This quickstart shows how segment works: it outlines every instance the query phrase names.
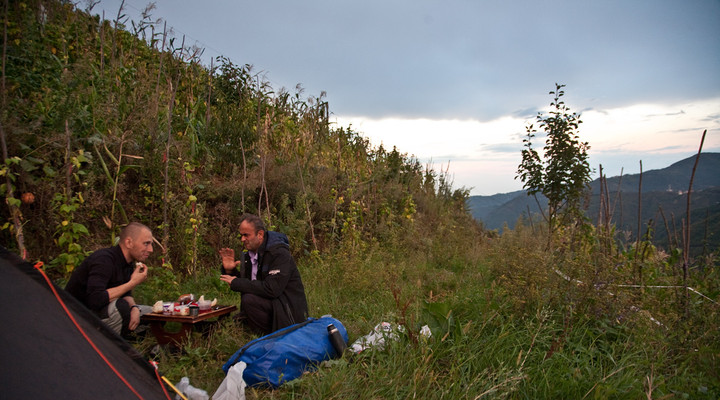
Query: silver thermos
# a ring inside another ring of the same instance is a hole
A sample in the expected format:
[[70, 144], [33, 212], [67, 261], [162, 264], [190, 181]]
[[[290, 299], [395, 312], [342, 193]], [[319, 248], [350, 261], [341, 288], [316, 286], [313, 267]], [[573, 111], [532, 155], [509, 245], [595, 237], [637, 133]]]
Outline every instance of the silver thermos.
[[327, 328], [330, 341], [333, 347], [336, 351], [338, 357], [342, 356], [347, 347], [347, 345], [344, 339], [338, 330], [333, 324], [328, 324]]

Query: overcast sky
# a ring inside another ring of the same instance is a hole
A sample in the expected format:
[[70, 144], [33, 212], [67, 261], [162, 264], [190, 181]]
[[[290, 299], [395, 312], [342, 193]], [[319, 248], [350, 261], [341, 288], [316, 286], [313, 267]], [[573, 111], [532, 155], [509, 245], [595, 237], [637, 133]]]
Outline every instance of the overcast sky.
[[[565, 84], [565, 100], [571, 110], [582, 114], [581, 140], [590, 142], [590, 162], [596, 170], [600, 164], [609, 176], [640, 172], [664, 167], [697, 153], [703, 130], [708, 129], [703, 151], [720, 152], [720, 0], [565, 0], [561, 1], [469, 0], [396, 0], [351, 2], [339, 0], [275, 1], [201, 0], [157, 0], [151, 18], [168, 24], [176, 37], [206, 50], [203, 57], [209, 67], [209, 60], [222, 54], [238, 65], [252, 64], [277, 90], [284, 87], [293, 93], [298, 83], [304, 88], [304, 96], [318, 96], [325, 91], [333, 123], [352, 128], [378, 145], [412, 155], [438, 170], [449, 170], [456, 188], [465, 187], [477, 196], [521, 190], [523, 184], [515, 178], [526, 126], [534, 121], [538, 112], [547, 113], [555, 83]], [[91, 11], [112, 20], [118, 12], [121, 0], [101, 0]], [[125, 14], [134, 21], [151, 2], [145, 0], [125, 0]]]

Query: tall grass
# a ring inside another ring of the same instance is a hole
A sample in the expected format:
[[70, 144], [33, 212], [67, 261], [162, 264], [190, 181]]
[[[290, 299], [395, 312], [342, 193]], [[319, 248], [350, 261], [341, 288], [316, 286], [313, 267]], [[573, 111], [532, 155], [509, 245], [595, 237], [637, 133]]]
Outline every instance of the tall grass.
[[[411, 334], [402, 335], [383, 350], [372, 349], [334, 361], [277, 390], [249, 389], [249, 399], [293, 399], [298, 398], [357, 399], [413, 398], [436, 399], [523, 398], [539, 399], [576, 398], [717, 398], [720, 393], [718, 372], [720, 352], [718, 307], [709, 301], [696, 301], [690, 315], [679, 315], [670, 294], [625, 294], [599, 286], [585, 287], [574, 281], [623, 280], [622, 268], [615, 268], [613, 274], [598, 271], [616, 266], [586, 248], [566, 257], [545, 253], [544, 240], [528, 228], [520, 228], [493, 239], [469, 237], [455, 254], [393, 251], [378, 245], [365, 251], [303, 258], [299, 266], [305, 282], [312, 316], [332, 314], [347, 327], [351, 342], [370, 332], [378, 322], [405, 323]], [[190, 376], [191, 384], [213, 392], [223, 378], [220, 367], [234, 351], [255, 336], [228, 320], [207, 338], [196, 332], [180, 354], [164, 350], [156, 356], [164, 373], [176, 383], [182, 376]], [[223, 303], [239, 301], [236, 295], [217, 283], [213, 270], [203, 276], [177, 284], [184, 289], [216, 293]], [[432, 338], [424, 340], [415, 333], [425, 323], [435, 328]], [[154, 338], [143, 338], [136, 345], [148, 353], [154, 343]], [[554, 266], [573, 277], [571, 283], [557, 275]], [[663, 322], [661, 327], [650, 318]]]

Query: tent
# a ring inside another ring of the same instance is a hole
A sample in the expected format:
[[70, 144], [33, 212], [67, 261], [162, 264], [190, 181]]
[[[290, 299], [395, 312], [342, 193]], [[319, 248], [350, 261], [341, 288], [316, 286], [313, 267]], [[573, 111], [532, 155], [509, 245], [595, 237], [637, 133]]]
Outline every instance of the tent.
[[112, 331], [70, 294], [53, 285], [60, 298], [85, 334], [80, 331], [70, 318], [42, 274], [31, 265], [0, 246], [0, 292], [2, 296], [0, 307], [0, 399], [55, 399], [59, 398], [78, 399], [169, 399], [155, 369], [142, 355], [123, 339]]

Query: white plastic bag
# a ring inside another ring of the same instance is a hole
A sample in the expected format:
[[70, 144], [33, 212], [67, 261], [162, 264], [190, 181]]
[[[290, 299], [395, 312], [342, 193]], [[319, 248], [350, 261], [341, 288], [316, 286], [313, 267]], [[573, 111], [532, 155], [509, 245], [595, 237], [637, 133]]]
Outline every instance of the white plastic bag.
[[[369, 348], [374, 348], [382, 351], [388, 339], [389, 340], [398, 340], [398, 332], [402, 333], [406, 331], [403, 325], [397, 325], [394, 329], [391, 323], [387, 322], [382, 322], [375, 326], [372, 332], [356, 340], [349, 348], [349, 350], [357, 354]], [[432, 336], [432, 333], [427, 325], [424, 325], [420, 331], [420, 336], [426, 339]]]
[[246, 384], [243, 378], [243, 373], [246, 367], [246, 363], [241, 361], [232, 366], [229, 370], [225, 378], [211, 398], [214, 400], [245, 400], [245, 390]]
[[[209, 396], [206, 391], [198, 388], [193, 387], [190, 383], [188, 377], [183, 377], [180, 381], [176, 386], [179, 391], [183, 393], [188, 400], [209, 400]], [[181, 400], [180, 396], [176, 394], [176, 400]]]
[[398, 326], [395, 331], [389, 322], [382, 322], [375, 326], [372, 332], [358, 339], [350, 346], [349, 350], [355, 353], [359, 353], [364, 350], [372, 347], [380, 350], [384, 348], [387, 339], [395, 340], [398, 338], [397, 331], [403, 331], [403, 326]]

